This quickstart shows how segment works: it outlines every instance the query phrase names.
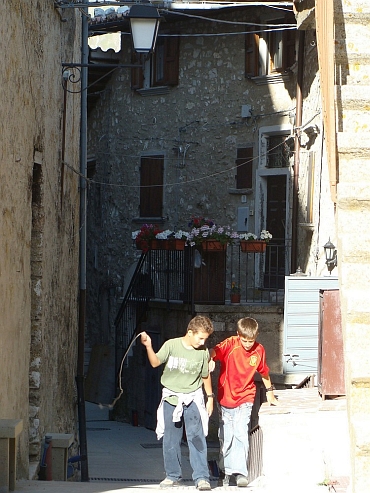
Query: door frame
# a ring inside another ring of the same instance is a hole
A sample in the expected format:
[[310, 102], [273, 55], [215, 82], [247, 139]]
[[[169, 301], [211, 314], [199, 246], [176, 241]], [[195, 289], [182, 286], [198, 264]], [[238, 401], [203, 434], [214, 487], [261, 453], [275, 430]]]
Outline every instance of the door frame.
[[255, 232], [258, 236], [260, 231], [266, 227], [267, 208], [267, 178], [283, 174], [286, 178], [286, 206], [285, 255], [285, 274], [288, 275], [290, 274], [289, 270], [291, 258], [292, 226], [292, 216], [290, 204], [292, 204], [292, 196], [293, 192], [292, 185], [293, 168], [291, 166], [279, 168], [270, 168], [266, 167], [266, 143], [263, 136], [287, 134], [291, 134], [291, 125], [275, 125], [277, 126], [261, 127], [259, 130], [259, 161], [256, 173], [256, 179], [255, 226]]

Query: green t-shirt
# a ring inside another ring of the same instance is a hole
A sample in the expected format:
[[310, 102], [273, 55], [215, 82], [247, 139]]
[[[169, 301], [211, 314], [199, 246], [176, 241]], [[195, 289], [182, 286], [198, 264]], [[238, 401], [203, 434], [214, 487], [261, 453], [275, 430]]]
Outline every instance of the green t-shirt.
[[[202, 377], [207, 377], [209, 372], [208, 368], [209, 354], [208, 349], [203, 346], [198, 349], [185, 347], [181, 337], [167, 340], [156, 354], [160, 361], [165, 364], [161, 380], [163, 386], [177, 393], [190, 393], [195, 391], [203, 385]], [[169, 398], [168, 401], [176, 406], [177, 398]]]

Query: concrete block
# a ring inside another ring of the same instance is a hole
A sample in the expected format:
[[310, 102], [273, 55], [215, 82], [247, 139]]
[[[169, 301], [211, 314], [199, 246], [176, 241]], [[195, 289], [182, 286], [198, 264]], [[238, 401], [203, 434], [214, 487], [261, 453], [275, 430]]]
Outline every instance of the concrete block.
[[53, 481], [67, 481], [68, 454], [68, 448], [72, 445], [74, 438], [74, 434], [50, 433], [46, 433], [46, 436], [51, 436], [52, 440], [52, 461]]

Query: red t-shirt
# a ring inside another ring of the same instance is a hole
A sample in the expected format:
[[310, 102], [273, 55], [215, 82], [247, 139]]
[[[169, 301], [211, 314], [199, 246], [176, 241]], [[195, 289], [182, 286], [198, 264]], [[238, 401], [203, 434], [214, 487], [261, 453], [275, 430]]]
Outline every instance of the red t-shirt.
[[232, 336], [221, 342], [213, 348], [216, 353], [214, 360], [221, 363], [218, 385], [218, 400], [221, 405], [230, 408], [234, 408], [246, 402], [253, 403], [256, 391], [256, 387], [254, 381], [254, 376], [257, 371], [263, 376], [267, 376], [269, 372], [269, 368], [266, 363], [265, 352], [264, 347], [256, 341], [250, 350], [244, 349], [238, 336]]

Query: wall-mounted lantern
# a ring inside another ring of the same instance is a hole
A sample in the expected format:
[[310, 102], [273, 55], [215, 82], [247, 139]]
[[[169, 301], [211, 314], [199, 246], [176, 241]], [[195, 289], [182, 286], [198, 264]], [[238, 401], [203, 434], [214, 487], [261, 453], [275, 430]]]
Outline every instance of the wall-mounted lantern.
[[337, 266], [337, 252], [336, 247], [331, 241], [329, 236], [329, 239], [327, 243], [323, 247], [325, 252], [326, 262], [327, 267], [331, 275], [332, 270]]

